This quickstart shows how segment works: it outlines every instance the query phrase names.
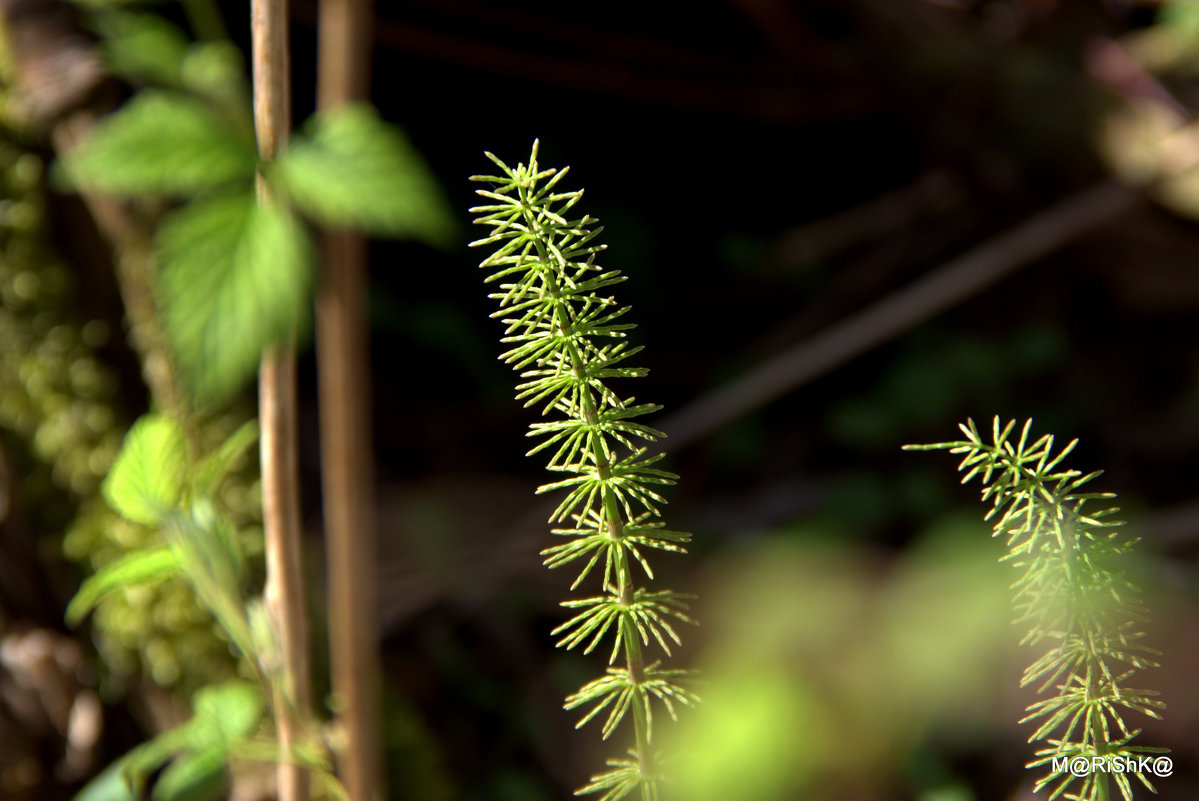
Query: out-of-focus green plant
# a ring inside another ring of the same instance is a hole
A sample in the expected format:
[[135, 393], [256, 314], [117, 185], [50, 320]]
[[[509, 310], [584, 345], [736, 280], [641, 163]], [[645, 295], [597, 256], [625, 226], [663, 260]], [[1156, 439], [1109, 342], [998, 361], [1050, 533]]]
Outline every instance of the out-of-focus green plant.
[[[1029, 740], [1045, 740], [1050, 747], [1039, 750], [1029, 768], [1069, 764], [1081, 757], [1088, 765], [1134, 764], [1142, 755], [1167, 753], [1165, 749], [1130, 744], [1141, 730], [1128, 727], [1123, 709], [1157, 718], [1164, 705], [1153, 690], [1134, 689], [1126, 682], [1137, 670], [1158, 665], [1152, 660], [1159, 652], [1141, 643], [1146, 615], [1139, 593], [1120, 566], [1135, 543], [1115, 530], [1114, 507], [1090, 509], [1087, 504], [1116, 497], [1112, 494], [1082, 491], [1100, 473], [1058, 468], [1077, 443], [1076, 439], [1054, 454], [1051, 434], [1030, 441], [1031, 419], [1015, 438], [1015, 420], [1002, 425], [996, 416], [988, 444], [971, 420], [960, 426], [966, 440], [905, 447], [911, 450], [946, 450], [962, 456], [963, 483], [980, 478], [983, 500], [993, 504], [985, 519], [994, 520], [994, 536], [1006, 538], [1008, 553], [1004, 558], [1023, 571], [1015, 586], [1014, 608], [1030, 628], [1024, 642], [1034, 645], [1048, 640], [1049, 650], [1025, 670], [1020, 686], [1037, 684], [1040, 693], [1053, 686], [1058, 694], [1030, 705], [1023, 721], [1039, 724]], [[1060, 795], [1078, 801], [1106, 801], [1109, 797], [1109, 772], [1125, 801], [1133, 799], [1130, 774], [1154, 792], [1143, 771], [1094, 769], [1077, 772], [1056, 767], [1035, 785], [1035, 790], [1053, 784], [1051, 799]]]
[[[20, 31], [0, 29], [0, 115], [4, 128], [0, 137], [3, 195], [7, 212], [0, 221], [0, 343], [0, 426], [29, 442], [29, 451], [47, 470], [34, 469], [20, 487], [25, 501], [38, 511], [38, 525], [47, 535], [62, 535], [62, 553], [88, 570], [100, 568], [136, 549], [154, 546], [154, 532], [115, 515], [98, 496], [98, 486], [115, 458], [125, 425], [116, 373], [104, 360], [101, 351], [110, 335], [105, 322], [87, 319], [75, 275], [51, 243], [44, 207], [46, 173], [41, 156], [28, 142], [30, 133], [9, 38]], [[96, 639], [112, 678], [136, 674], [141, 667], [158, 684], [185, 691], [236, 674], [227, 643], [216, 634], [211, 617], [180, 582], [166, 581], [151, 587], [132, 587], [107, 599], [96, 615]], [[133, 81], [166, 79], [172, 68], [194, 92], [215, 91], [216, 75], [227, 86], [242, 86], [236, 66], [230, 82], [230, 43], [189, 44], [181, 31], [155, 14], [105, 7], [93, 14], [109, 68]], [[250, 475], [224, 485], [220, 500], [241, 523], [257, 519]], [[240, 420], [235, 412], [222, 412], [198, 424], [197, 436], [206, 443], [219, 444]], [[67, 502], [48, 497], [42, 479], [46, 473]], [[146, 69], [126, 71], [119, 67], [132, 58]], [[253, 551], [258, 538], [250, 525], [245, 545]], [[177, 43], [179, 48], [142, 47], [167, 40]]]
[[669, 793], [674, 801], [713, 801], [733, 797], [746, 801], [784, 801], [807, 798], [919, 798], [968, 779], [948, 765], [913, 768], [915, 760], [938, 762], [945, 742], [986, 744], [1002, 736], [996, 722], [1009, 700], [994, 690], [1012, 656], [1005, 570], [990, 555], [978, 521], [957, 515], [942, 519], [900, 553], [871, 550], [839, 530], [809, 520], [727, 550], [711, 566], [703, 595], [704, 645], [695, 658], [704, 678], [703, 703], [684, 726], [669, 731], [665, 746], [676, 780]]
[[[165, 331], [187, 382], [201, 403], [224, 403], [255, 373], [263, 349], [307, 327], [313, 280], [313, 246], [301, 214], [327, 225], [354, 227], [369, 233], [422, 238], [444, 244], [454, 226], [427, 169], [399, 131], [383, 122], [369, 106], [351, 106], [314, 118], [270, 164], [259, 164], [253, 138], [241, 120], [203, 99], [181, 92], [144, 90], [101, 124], [88, 141], [63, 163], [72, 182], [105, 194], [189, 198], [189, 202], [165, 218], [156, 234], [160, 258], [159, 298]], [[275, 203], [260, 203], [255, 194], [254, 177], [261, 172], [268, 178]]]
[[[5, 204], [0, 220], [0, 427], [24, 441], [39, 466], [25, 473], [20, 485], [21, 496], [35, 512], [38, 529], [61, 537], [65, 556], [95, 569], [148, 542], [152, 534], [142, 527], [114, 515], [100, 500], [97, 489], [118, 451], [125, 422], [119, 402], [117, 376], [101, 355], [110, 333], [103, 321], [81, 319], [77, 280], [51, 244], [46, 224], [43, 162], [38, 154], [24, 149], [15, 137], [0, 139], [0, 196]], [[201, 676], [206, 681], [234, 675], [226, 644], [212, 635], [211, 618], [180, 585], [168, 581], [151, 588], [133, 589], [109, 600], [99, 613], [100, 647], [115, 673], [133, 673], [139, 660], [160, 685], [194, 687]], [[243, 482], [224, 487], [221, 498], [245, 520], [253, 518]], [[223, 415], [204, 428], [220, 439], [230, 426]]]
[[64, 490], [81, 497], [93, 492], [118, 449], [120, 435], [114, 410], [116, 379], [96, 354], [108, 337], [107, 326], [98, 320], [78, 325], [71, 314], [74, 288], [71, 274], [50, 249], [45, 228], [42, 160], [9, 142], [0, 142], [0, 308], [0, 425], [29, 440], [33, 453], [50, 467], [52, 481]]
[[294, 761], [308, 768], [326, 797], [342, 793], [329, 770], [323, 733], [285, 690], [289, 679], [279, 668], [273, 626], [260, 601], [249, 597], [253, 565], [241, 524], [221, 500], [222, 479], [255, 438], [252, 424], [216, 441], [204, 435], [204, 420], [228, 403], [256, 371], [265, 349], [304, 333], [311, 313], [314, 261], [307, 221], [377, 234], [446, 242], [455, 226], [430, 174], [399, 130], [384, 123], [372, 108], [360, 104], [317, 116], [269, 160], [260, 159], [243, 79], [232, 69], [228, 42], [191, 43], [167, 22], [149, 15], [106, 9], [97, 16], [110, 65], [127, 78], [151, 84], [102, 121], [60, 163], [60, 180], [93, 196], [125, 197], [154, 227], [135, 248], [146, 267], [139, 278], [153, 295], [148, 326], [168, 346], [173, 376], [178, 374], [190, 397], [164, 403], [134, 424], [102, 488], [105, 500], [133, 530], [146, 533], [84, 582], [67, 612], [73, 624], [96, 607], [102, 615], [111, 602], [179, 578], [217, 623], [245, 672], [256, 677], [274, 718], [306, 725], [306, 735], [284, 753], [278, 743], [248, 740], [257, 723], [233, 728], [242, 733], [217, 754], [172, 729], [118, 762], [126, 786], [133, 793], [169, 751], [195, 767], [184, 778], [154, 784], [154, 797], [210, 798], [219, 791], [230, 758]]
[[[227, 791], [223, 766], [232, 756], [255, 749], [251, 738], [257, 728], [263, 713], [262, 697], [257, 688], [245, 682], [231, 681], [198, 690], [193, 699], [193, 716], [188, 722], [149, 742], [142, 744], [105, 770], [75, 797], [75, 801], [133, 801], [148, 797], [156, 801], [198, 801], [205, 798], [215, 798]], [[160, 775], [147, 796], [147, 779], [158, 770]]]
[[577, 613], [555, 630], [559, 646], [592, 652], [610, 635], [609, 665], [623, 656], [624, 667], [613, 667], [566, 699], [566, 709], [588, 708], [578, 725], [603, 717], [602, 735], [606, 740], [631, 709], [635, 742], [629, 758], [608, 760], [610, 771], [597, 775], [577, 793], [600, 793], [603, 801], [614, 801], [636, 791], [644, 801], [657, 799], [662, 778], [653, 727], [653, 708], [658, 702], [673, 719], [676, 704], [692, 705], [698, 698], [678, 682], [688, 671], [663, 668], [658, 661], [647, 662], [643, 649], [655, 642], [669, 655], [671, 642], [680, 643], [673, 621], [692, 622], [685, 613], [687, 596], [670, 590], [653, 591], [637, 586], [634, 564], [652, 579], [647, 550], [683, 551], [690, 535], [665, 529], [657, 519], [663, 499], [657, 490], [677, 477], [655, 466], [662, 455], [646, 455], [646, 445], [663, 434], [636, 420], [660, 407], [619, 397], [609, 385], [612, 380], [643, 376], [647, 370], [623, 365], [639, 349], [623, 341], [632, 324], [618, 322], [628, 310], [603, 292], [624, 280], [619, 271], [602, 269], [594, 259], [605, 247], [594, 240], [601, 231], [591, 217], [567, 218], [583, 193], [557, 188], [568, 170], [540, 169], [535, 142], [528, 163], [511, 167], [487, 153], [502, 174], [471, 178], [495, 187], [477, 191], [489, 203], [472, 209], [477, 223], [491, 227], [491, 235], [472, 244], [497, 248], [480, 266], [489, 271], [488, 282], [498, 283], [499, 317], [506, 327], [504, 341], [512, 347], [501, 357], [521, 374], [516, 397], [556, 419], [531, 425], [529, 435], [541, 440], [529, 453], [552, 452], [547, 469], [566, 477], [539, 487], [538, 492], [567, 491], [549, 522], [573, 524], [553, 531], [569, 540], [542, 552], [549, 568], [582, 563], [574, 590], [601, 564], [602, 594], [562, 603]]
[[[284, 754], [272, 740], [255, 739], [263, 698], [274, 699], [273, 684], [279, 680], [277, 649], [267, 609], [261, 599], [247, 597], [247, 562], [236, 526], [213, 500], [220, 485], [257, 438], [257, 424], [250, 422], [233, 434], [220, 448], [201, 457], [190, 453], [182, 428], [170, 418], [148, 414], [135, 423], [101, 489], [106, 501], [124, 520], [159, 531], [163, 545], [138, 549], [109, 564], [84, 581], [67, 610], [68, 623], [77, 623], [107, 597], [133, 586], [151, 586], [172, 577], [182, 577], [218, 623], [258, 683], [257, 687], [236, 681], [200, 689], [193, 702], [197, 714], [190, 723], [165, 732], [121, 758], [110, 771], [100, 776], [77, 797], [83, 801], [118, 800], [141, 797], [148, 777], [170, 758], [177, 758], [154, 785], [154, 799], [215, 799], [225, 792], [225, 766], [230, 759], [290, 760], [306, 766], [329, 797], [341, 797], [319, 730], [311, 730], [309, 741]], [[271, 707], [273, 717], [290, 713]]]
[[[1157, 4], [1155, 23], [1128, 33], [1117, 42], [1104, 43], [1092, 51], [1092, 68], [1107, 82], [1120, 102], [1112, 104], [1099, 147], [1113, 172], [1125, 183], [1142, 188], [1149, 196], [1173, 212], [1191, 220], [1199, 219], [1199, 139], [1192, 121], [1195, 116], [1191, 101], [1199, 71], [1199, 5], [1192, 0], [1164, 0]], [[1136, 80], [1130, 83], [1126, 76], [1139, 74]]]

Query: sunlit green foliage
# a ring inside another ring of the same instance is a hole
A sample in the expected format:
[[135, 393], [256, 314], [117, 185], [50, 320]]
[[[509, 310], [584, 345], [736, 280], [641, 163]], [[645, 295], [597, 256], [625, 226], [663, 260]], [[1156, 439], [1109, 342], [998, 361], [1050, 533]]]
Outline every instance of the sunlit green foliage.
[[674, 717], [677, 705], [695, 704], [697, 697], [678, 682], [687, 671], [661, 668], [658, 661], [646, 664], [641, 649], [655, 644], [669, 655], [669, 643], [679, 643], [676, 622], [690, 623], [685, 595], [669, 590], [651, 591], [635, 586], [634, 562], [652, 579], [646, 550], [683, 551], [689, 535], [664, 529], [659, 521], [660, 487], [674, 483], [676, 476], [657, 467], [662, 454], [648, 455], [646, 446], [662, 434], [635, 420], [660, 408], [618, 396], [609, 382], [644, 375], [646, 371], [623, 363], [641, 349], [627, 346], [625, 335], [634, 326], [619, 321], [628, 310], [603, 292], [625, 278], [594, 263], [604, 246], [595, 241], [600, 231], [591, 217], [568, 218], [583, 192], [557, 189], [565, 170], [539, 168], [536, 142], [528, 163], [510, 167], [488, 153], [502, 174], [471, 178], [494, 186], [477, 192], [489, 202], [471, 210], [492, 234], [472, 244], [496, 249], [482, 264], [502, 309], [494, 315], [506, 325], [503, 342], [512, 347], [501, 357], [521, 374], [516, 396], [553, 419], [531, 425], [529, 435], [540, 440], [528, 453], [550, 452], [548, 470], [566, 477], [539, 487], [538, 492], [567, 491], [549, 521], [574, 524], [553, 532], [569, 540], [542, 552], [550, 568], [577, 563], [579, 571], [572, 590], [602, 563], [602, 594], [562, 603], [578, 613], [554, 630], [559, 646], [593, 651], [609, 637], [608, 664], [623, 656], [626, 666], [613, 668], [566, 699], [566, 709], [586, 708], [578, 726], [601, 718], [603, 738], [611, 736], [628, 711], [633, 710], [636, 743], [629, 759], [609, 760], [610, 770], [593, 778], [579, 793], [598, 793], [604, 801], [614, 801], [636, 790], [647, 801], [658, 797], [660, 778], [652, 724], [656, 705]]
[[247, 596], [247, 562], [241, 547], [243, 538], [232, 521], [213, 500], [213, 494], [257, 437], [257, 424], [248, 424], [229, 438], [226, 445], [201, 458], [189, 453], [184, 433], [177, 422], [157, 414], [142, 417], [131, 429], [103, 486], [104, 499], [124, 518], [160, 531], [163, 546], [139, 549], [103, 567], [84, 581], [68, 610], [68, 620], [75, 624], [110, 595], [177, 576], [186, 581], [194, 594], [219, 624], [249, 673], [258, 679], [258, 688], [241, 682], [205, 687], [195, 694], [196, 716], [188, 723], [164, 733], [126, 755], [79, 796], [85, 801], [120, 801], [128, 797], [141, 798], [147, 777], [169, 759], [175, 759], [154, 785], [152, 797], [163, 801], [218, 798], [224, 793], [226, 765], [235, 758], [295, 761], [310, 768], [316, 781], [335, 796], [339, 793], [323, 748], [302, 742], [292, 753], [282, 753], [272, 741], [250, 742], [262, 716], [262, 695], [277, 685], [278, 650], [262, 599]]
[[[1135, 542], [1118, 533], [1114, 507], [1087, 508], [1093, 502], [1114, 498], [1114, 494], [1082, 491], [1097, 475], [1059, 467], [1078, 442], [1074, 440], [1054, 454], [1051, 434], [1030, 441], [1031, 420], [1014, 436], [1015, 420], [1002, 426], [996, 417], [988, 444], [971, 420], [960, 427], [966, 440], [908, 447], [915, 450], [945, 449], [962, 456], [963, 484], [978, 477], [983, 485], [982, 499], [993, 504], [985, 519], [994, 521], [994, 536], [1005, 538], [1009, 553], [1004, 558], [1023, 572], [1014, 585], [1017, 619], [1030, 625], [1024, 642], [1033, 646], [1047, 640], [1050, 649], [1024, 671], [1020, 686], [1035, 685], [1040, 693], [1053, 686], [1056, 696], [1029, 705], [1024, 721], [1038, 724], [1029, 741], [1044, 740], [1051, 747], [1040, 749], [1028, 767], [1044, 767], [1064, 758], [1107, 759], [1164, 753], [1166, 749], [1129, 745], [1141, 730], [1128, 727], [1123, 710], [1137, 711], [1157, 719], [1163, 706], [1155, 691], [1131, 688], [1127, 680], [1139, 669], [1156, 666], [1153, 657], [1159, 652], [1141, 643], [1144, 633], [1137, 628], [1147, 620], [1138, 589], [1120, 566]], [[1092, 770], [1081, 774], [1051, 772], [1037, 782], [1036, 788], [1054, 785], [1050, 796], [1089, 801], [1105, 801], [1108, 797], [1108, 771]], [[1110, 772], [1125, 801], [1133, 798], [1129, 772]], [[1153, 791], [1142, 772], [1131, 775]]]
[[165, 330], [201, 397], [212, 399], [228, 398], [257, 370], [263, 347], [306, 331], [309, 317], [307, 307], [313, 284], [313, 245], [304, 227], [284, 205], [261, 206], [251, 193], [193, 202], [164, 221], [158, 237], [165, 268], [159, 286]]
[[121, 452], [102, 486], [103, 495], [111, 507], [127, 519], [145, 525], [159, 525], [180, 499], [184, 483], [186, 466], [185, 443], [182, 431], [168, 419], [157, 417], [144, 417], [135, 424], [128, 434]]
[[400, 130], [383, 122], [373, 108], [356, 103], [315, 117], [301, 129], [293, 143], [276, 160], [268, 174], [296, 208], [315, 220], [329, 226], [351, 227], [376, 235], [410, 237], [445, 246], [451, 241], [456, 227], [440, 198], [440, 190], [415, 149]]
[[[356, 227], [373, 234], [420, 238], [442, 245], [450, 240], [455, 224], [422, 160], [398, 130], [382, 122], [372, 110], [356, 105], [314, 118], [269, 165], [260, 165], [246, 122], [247, 109], [231, 111], [210, 101], [179, 91], [144, 90], [111, 116], [64, 163], [64, 174], [77, 186], [112, 195], [190, 197], [190, 202], [166, 216], [157, 234], [161, 278], [158, 290], [165, 331], [187, 383], [201, 403], [224, 403], [253, 375], [265, 348], [305, 333], [314, 281], [314, 246], [297, 212], [329, 225]], [[254, 178], [261, 171], [272, 188], [272, 201], [264, 204], [257, 196]]]
[[[257, 729], [263, 713], [263, 702], [259, 690], [248, 683], [233, 681], [200, 689], [193, 698], [194, 715], [189, 721], [126, 754], [98, 776], [75, 797], [75, 801], [133, 801], [144, 798], [160, 801], [213, 801], [228, 794], [228, 779], [225, 768], [231, 758], [253, 749], [250, 739]], [[146, 785], [150, 777], [158, 770], [162, 771], [148, 794]]]
[[183, 93], [146, 90], [133, 97], [120, 111], [107, 118], [89, 138], [82, 150], [69, 160], [70, 177], [79, 184], [117, 195], [163, 195], [185, 197], [238, 184], [247, 189], [253, 178], [257, 156], [253, 139], [232, 125], [203, 100]]
[[[102, 349], [111, 335], [103, 321], [81, 319], [74, 276], [54, 250], [45, 222], [43, 165], [40, 157], [7, 142], [0, 144], [0, 197], [5, 205], [0, 232], [0, 427], [25, 447], [36, 464], [21, 471], [20, 494], [37, 514], [36, 525], [48, 535], [62, 536], [64, 555], [91, 570], [100, 569], [142, 548], [153, 549], [160, 544], [150, 529], [115, 515], [99, 498], [99, 486], [120, 448], [124, 422], [119, 404], [117, 374], [102, 358]], [[233, 668], [226, 643], [214, 636], [212, 620], [182, 583], [170, 581], [130, 589], [126, 584], [107, 595], [97, 615], [97, 642], [112, 673], [135, 673], [141, 665], [157, 683], [192, 687], [201, 676], [207, 681], [230, 676]], [[221, 495], [246, 511], [244, 487], [227, 486]], [[223, 419], [208, 426], [219, 437], [228, 427]]]

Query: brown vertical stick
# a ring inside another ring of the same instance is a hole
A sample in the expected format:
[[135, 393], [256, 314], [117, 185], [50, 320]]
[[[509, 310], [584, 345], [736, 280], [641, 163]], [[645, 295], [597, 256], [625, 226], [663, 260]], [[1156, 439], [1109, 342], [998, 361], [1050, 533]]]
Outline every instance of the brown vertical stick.
[[[285, 756], [278, 765], [279, 801], [306, 801], [310, 797], [308, 775], [286, 756], [304, 737], [304, 723], [310, 708], [310, 686], [301, 549], [297, 424], [296, 360], [293, 345], [281, 343], [264, 353], [260, 369], [259, 400], [260, 404], [262, 483], [267, 565], [266, 599], [279, 635], [280, 680], [274, 701], [279, 741]], [[254, 115], [260, 156], [265, 160], [273, 159], [285, 141], [290, 123], [289, 65], [286, 0], [252, 0]], [[267, 187], [260, 177], [258, 185], [259, 203], [272, 203]]]
[[[366, 247], [363, 237], [348, 231], [331, 231], [324, 236], [320, 287], [316, 304], [323, 498], [328, 568], [330, 645], [333, 689], [340, 703], [344, 746], [338, 757], [339, 773], [351, 801], [381, 801], [384, 797], [379, 748], [379, 669], [376, 632], [375, 541], [369, 423], [370, 407], [366, 318]], [[320, 0], [318, 42], [318, 110], [325, 111], [366, 97], [370, 50], [370, 4], [365, 0]]]

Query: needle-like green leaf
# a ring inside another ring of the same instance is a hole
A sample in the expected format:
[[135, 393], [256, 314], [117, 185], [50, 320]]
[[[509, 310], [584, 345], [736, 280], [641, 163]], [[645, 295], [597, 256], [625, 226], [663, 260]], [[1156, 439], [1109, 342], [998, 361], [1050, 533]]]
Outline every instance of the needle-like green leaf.
[[595, 219], [572, 212], [583, 193], [558, 188], [566, 170], [539, 169], [536, 143], [528, 164], [511, 167], [488, 154], [502, 174], [471, 179], [493, 185], [477, 193], [488, 202], [473, 209], [477, 224], [488, 226], [491, 234], [472, 244], [494, 248], [482, 265], [499, 291], [493, 293], [508, 350], [500, 357], [521, 374], [516, 397], [550, 419], [531, 425], [529, 435], [539, 440], [528, 454], [548, 454], [548, 469], [560, 478], [538, 488], [538, 493], [563, 492], [550, 523], [572, 521], [553, 533], [571, 538], [541, 552], [550, 568], [574, 562], [581, 565], [571, 590], [578, 588], [602, 562], [602, 594], [563, 602], [576, 613], [553, 631], [560, 646], [590, 653], [606, 641], [609, 665], [623, 657], [626, 667], [614, 667], [567, 699], [566, 709], [589, 706], [579, 726], [603, 714], [602, 737], [612, 736], [628, 711], [634, 709], [634, 760], [608, 761], [613, 768], [577, 792], [601, 794], [601, 801], [614, 801], [639, 788], [643, 801], [657, 798], [659, 777], [654, 769], [652, 698], [674, 718], [676, 703], [690, 705], [699, 699], [675, 682], [683, 673], [645, 665], [644, 650], [680, 643], [677, 622], [691, 623], [683, 596], [668, 590], [652, 592], [634, 585], [633, 563], [652, 580], [647, 550], [683, 552], [690, 535], [664, 529], [657, 517], [665, 500], [658, 490], [675, 482], [676, 476], [656, 466], [662, 454], [647, 455], [646, 447], [663, 435], [637, 419], [660, 408], [618, 395], [610, 384], [646, 374], [625, 361], [641, 351], [624, 340], [633, 326], [623, 320], [629, 309], [602, 293], [624, 280], [618, 271], [606, 269], [595, 261], [603, 252]]
[[[1130, 552], [1132, 542], [1110, 529], [1117, 524], [1108, 519], [1116, 509], [1084, 510], [1089, 502], [1114, 498], [1110, 493], [1078, 493], [1078, 489], [1100, 475], [1058, 468], [1077, 443], [1076, 439], [1055, 453], [1053, 436], [1030, 439], [1031, 421], [1026, 422], [1014, 442], [1015, 420], [1001, 426], [998, 416], [993, 421], [991, 443], [985, 443], [972, 419], [960, 427], [967, 440], [906, 447], [911, 450], [943, 449], [964, 456], [958, 469], [966, 473], [962, 483], [980, 477], [983, 500], [993, 504], [986, 518], [993, 521], [994, 536], [1005, 539], [1009, 552], [1002, 558], [1023, 571], [1013, 586], [1018, 620], [1030, 624], [1024, 643], [1051, 642], [1049, 650], [1025, 670], [1020, 686], [1036, 684], [1040, 693], [1055, 686], [1057, 695], [1031, 704], [1021, 722], [1038, 724], [1028, 741], [1044, 740], [1053, 747], [1039, 750], [1029, 769], [1072, 758], [1111, 759], [1141, 753], [1164, 753], [1164, 749], [1127, 745], [1139, 731], [1129, 731], [1120, 709], [1136, 710], [1156, 719], [1163, 705], [1152, 691], [1127, 688], [1124, 681], [1138, 669], [1156, 666], [1152, 658], [1158, 652], [1139, 643], [1143, 633], [1132, 629], [1147, 619], [1137, 588], [1116, 569], [1119, 559]], [[1052, 772], [1037, 782], [1034, 790], [1053, 784], [1049, 799], [1061, 797], [1081, 801], [1105, 801], [1109, 798], [1108, 773], [1093, 769], [1084, 775]], [[1132, 801], [1132, 785], [1124, 774], [1111, 774], [1124, 801]], [[1152, 791], [1144, 776], [1137, 776]]]

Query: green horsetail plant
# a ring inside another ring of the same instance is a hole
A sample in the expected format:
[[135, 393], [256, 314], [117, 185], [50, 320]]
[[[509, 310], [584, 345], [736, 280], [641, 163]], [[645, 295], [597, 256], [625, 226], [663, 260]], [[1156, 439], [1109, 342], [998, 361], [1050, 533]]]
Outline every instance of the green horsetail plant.
[[502, 307], [495, 315], [506, 325], [504, 342], [512, 347], [500, 357], [522, 377], [515, 396], [552, 419], [531, 425], [529, 435], [540, 440], [528, 453], [551, 452], [547, 470], [565, 477], [539, 487], [538, 493], [567, 491], [549, 519], [565, 542], [541, 552], [550, 569], [573, 563], [580, 571], [570, 589], [576, 590], [599, 565], [600, 593], [562, 603], [576, 614], [553, 631], [559, 646], [592, 652], [609, 638], [607, 673], [566, 698], [565, 709], [587, 708], [577, 727], [603, 716], [602, 737], [608, 739], [631, 709], [635, 743], [627, 758], [608, 760], [609, 770], [593, 777], [577, 794], [602, 793], [601, 801], [614, 801], [638, 790], [643, 801], [658, 799], [660, 775], [653, 737], [653, 711], [659, 702], [673, 719], [676, 704], [692, 705], [699, 699], [678, 683], [688, 671], [663, 668], [659, 661], [647, 661], [645, 650], [658, 646], [669, 656], [671, 643], [681, 643], [673, 622], [692, 622], [686, 614], [688, 596], [669, 590], [650, 590], [637, 585], [634, 563], [652, 580], [648, 549], [682, 552], [691, 535], [665, 529], [659, 518], [660, 487], [674, 483], [676, 476], [657, 467], [661, 454], [647, 455], [647, 445], [663, 435], [637, 420], [661, 407], [620, 397], [609, 385], [612, 380], [644, 376], [647, 371], [624, 363], [642, 348], [628, 346], [625, 333], [634, 326], [619, 321], [628, 310], [604, 292], [624, 280], [618, 271], [601, 268], [594, 259], [605, 247], [595, 241], [601, 230], [592, 217], [568, 218], [583, 192], [557, 189], [567, 170], [540, 169], [535, 141], [529, 163], [510, 167], [488, 152], [502, 174], [471, 178], [494, 186], [477, 192], [489, 203], [472, 209], [476, 224], [490, 226], [492, 235], [471, 244], [497, 248], [481, 265], [500, 290], [490, 296]]
[[998, 416], [993, 423], [991, 444], [985, 443], [972, 419], [960, 427], [966, 440], [905, 447], [910, 450], [946, 449], [963, 457], [958, 469], [965, 472], [962, 484], [978, 476], [983, 484], [982, 499], [993, 504], [985, 519], [994, 521], [994, 537], [1005, 536], [1009, 553], [1002, 558], [1023, 571], [1013, 586], [1017, 621], [1030, 624], [1023, 644], [1049, 643], [1048, 651], [1025, 670], [1020, 686], [1037, 684], [1039, 693], [1053, 686], [1058, 694], [1031, 704], [1021, 722], [1035, 722], [1038, 726], [1028, 741], [1044, 740], [1048, 747], [1039, 750], [1028, 768], [1050, 766], [1050, 772], [1036, 783], [1034, 791], [1055, 784], [1048, 798], [1062, 797], [1076, 801], [1107, 801], [1111, 776], [1125, 801], [1132, 800], [1131, 773], [1152, 792], [1156, 792], [1145, 776], [1153, 762], [1146, 755], [1168, 753], [1168, 749], [1129, 745], [1141, 730], [1128, 728], [1123, 710], [1137, 711], [1157, 719], [1164, 705], [1151, 690], [1132, 689], [1127, 681], [1136, 670], [1158, 666], [1152, 658], [1160, 653], [1141, 643], [1144, 633], [1137, 628], [1148, 619], [1137, 587], [1128, 579], [1118, 563], [1129, 554], [1135, 541], [1119, 534], [1115, 507], [1087, 509], [1088, 503], [1115, 498], [1114, 494], [1082, 491], [1101, 471], [1086, 474], [1058, 467], [1077, 444], [1076, 439], [1054, 454], [1051, 434], [1029, 442], [1030, 419], [1014, 440], [1015, 420], [1001, 427]]

